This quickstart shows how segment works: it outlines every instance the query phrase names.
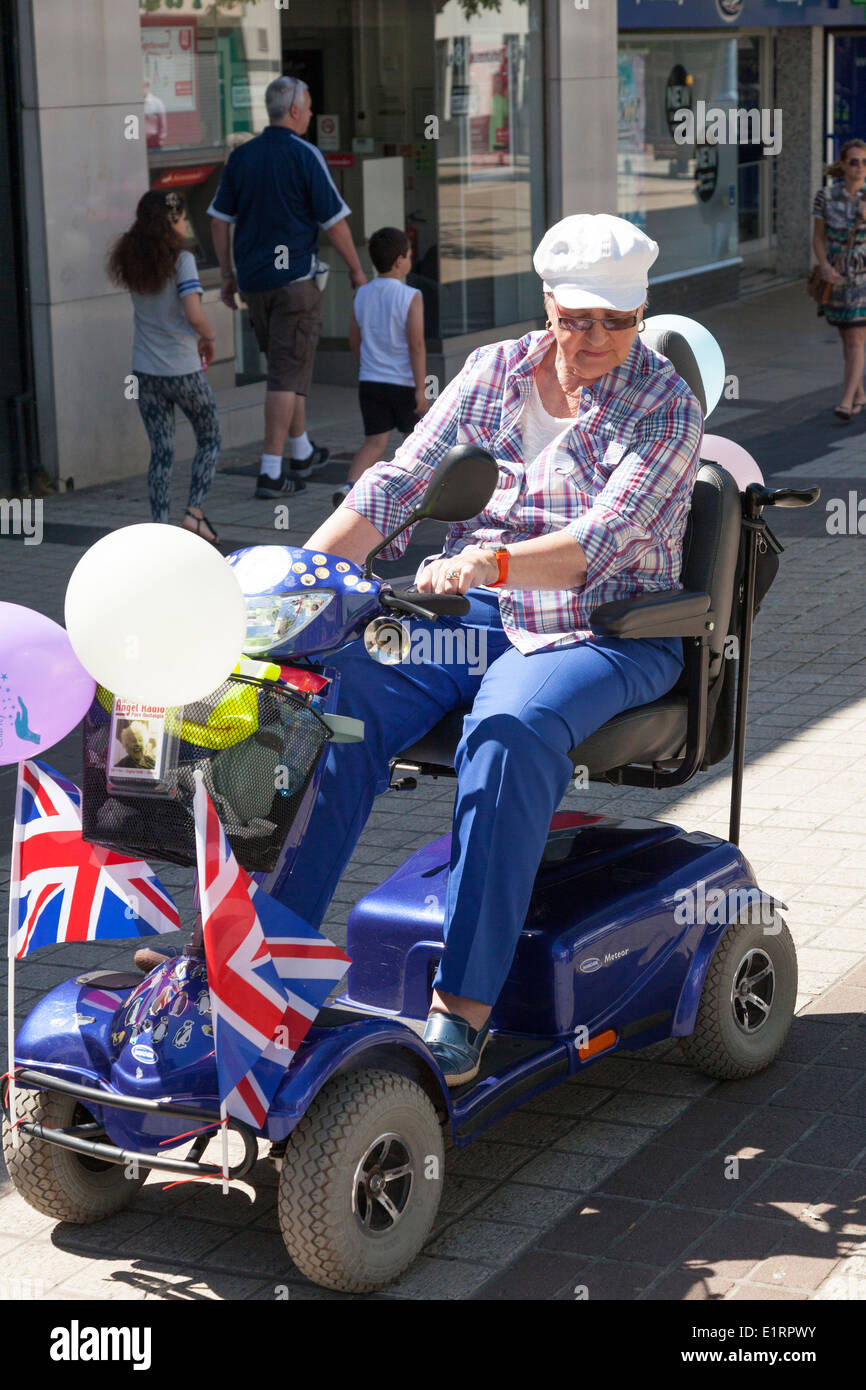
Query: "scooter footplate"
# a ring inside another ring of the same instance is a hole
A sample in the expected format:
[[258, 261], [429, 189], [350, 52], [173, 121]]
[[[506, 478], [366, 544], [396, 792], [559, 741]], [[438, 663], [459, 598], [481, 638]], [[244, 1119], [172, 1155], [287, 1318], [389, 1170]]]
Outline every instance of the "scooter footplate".
[[[453, 1100], [458, 1101], [490, 1078], [508, 1072], [538, 1055], [550, 1051], [555, 1040], [548, 1039], [502, 1035], [492, 1035], [482, 1055], [480, 1071], [474, 1079], [459, 1086], [449, 1088]], [[564, 1072], [568, 1072], [568, 1064], [566, 1059], [563, 1065]]]

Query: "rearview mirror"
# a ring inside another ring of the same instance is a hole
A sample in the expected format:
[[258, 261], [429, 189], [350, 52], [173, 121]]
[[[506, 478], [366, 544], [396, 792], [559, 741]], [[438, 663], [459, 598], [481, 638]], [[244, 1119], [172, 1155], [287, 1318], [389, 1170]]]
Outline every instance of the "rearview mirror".
[[489, 453], [475, 445], [465, 444], [451, 447], [439, 463], [415, 512], [416, 517], [448, 522], [466, 520], [479, 514], [489, 500], [498, 482], [498, 468], [495, 461]]
[[436, 467], [422, 498], [405, 523], [385, 538], [367, 557], [364, 570], [368, 578], [372, 573], [372, 565], [377, 555], [397, 536], [420, 520], [427, 519], [448, 522], [468, 520], [481, 512], [495, 490], [498, 480], [498, 467], [492, 456], [486, 451], [475, 445], [465, 444], [450, 448]]

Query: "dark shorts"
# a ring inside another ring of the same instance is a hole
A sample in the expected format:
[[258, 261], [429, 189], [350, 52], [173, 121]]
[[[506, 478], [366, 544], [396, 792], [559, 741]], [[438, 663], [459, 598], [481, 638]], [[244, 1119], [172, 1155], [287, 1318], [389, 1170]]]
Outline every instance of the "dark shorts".
[[365, 436], [384, 434], [396, 428], [405, 435], [411, 434], [420, 418], [415, 412], [415, 387], [363, 380], [359, 382], [359, 398]]
[[243, 293], [259, 348], [266, 355], [268, 364], [267, 389], [273, 391], [292, 391], [302, 395], [309, 394], [315, 353], [321, 327], [321, 293], [313, 278], [288, 284], [272, 290]]

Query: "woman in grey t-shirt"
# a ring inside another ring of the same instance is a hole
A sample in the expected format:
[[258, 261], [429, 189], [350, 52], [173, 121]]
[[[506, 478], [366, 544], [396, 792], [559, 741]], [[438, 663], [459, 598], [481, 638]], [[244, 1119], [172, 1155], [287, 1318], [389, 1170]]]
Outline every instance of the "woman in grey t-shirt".
[[130, 291], [135, 313], [132, 370], [138, 381], [138, 405], [152, 447], [148, 483], [153, 520], [168, 523], [174, 453], [174, 406], [181, 408], [193, 427], [197, 446], [192, 468], [188, 503], [182, 524], [216, 545], [220, 539], [201, 510], [215, 471], [221, 443], [216, 404], [203, 370], [213, 360], [215, 339], [201, 306], [202, 289], [193, 255], [182, 247], [186, 232], [184, 202], [176, 192], [152, 189], [140, 199], [132, 227], [118, 239], [109, 256], [108, 272], [112, 280]]

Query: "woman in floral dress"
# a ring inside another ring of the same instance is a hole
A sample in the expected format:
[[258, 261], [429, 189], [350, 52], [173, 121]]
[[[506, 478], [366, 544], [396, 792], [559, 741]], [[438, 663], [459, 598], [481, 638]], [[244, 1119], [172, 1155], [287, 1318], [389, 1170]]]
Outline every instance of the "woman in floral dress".
[[[863, 382], [864, 356], [866, 349], [866, 142], [855, 139], [843, 144], [838, 160], [826, 170], [835, 182], [817, 192], [813, 206], [814, 222], [813, 247], [823, 277], [833, 284], [832, 296], [824, 308], [827, 322], [839, 329], [844, 355], [844, 382], [842, 399], [833, 412], [845, 423], [861, 411], [866, 399]], [[855, 235], [850, 249], [845, 249], [852, 231]]]

